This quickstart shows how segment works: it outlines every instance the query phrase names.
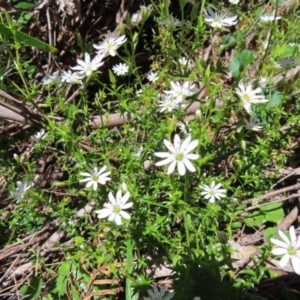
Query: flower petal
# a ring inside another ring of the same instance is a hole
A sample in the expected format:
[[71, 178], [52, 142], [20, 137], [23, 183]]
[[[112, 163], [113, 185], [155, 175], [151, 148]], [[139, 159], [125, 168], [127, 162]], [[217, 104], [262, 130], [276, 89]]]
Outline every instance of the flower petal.
[[280, 267], [283, 268], [287, 265], [290, 257], [288, 254], [285, 254], [281, 259], [279, 263]]

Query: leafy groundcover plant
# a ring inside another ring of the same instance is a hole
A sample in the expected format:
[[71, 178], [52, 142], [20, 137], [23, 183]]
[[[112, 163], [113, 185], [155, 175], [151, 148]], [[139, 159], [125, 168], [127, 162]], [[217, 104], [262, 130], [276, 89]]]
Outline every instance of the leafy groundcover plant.
[[[43, 2], [25, 9], [19, 0], [13, 18], [5, 11], [0, 12], [1, 66], [0, 95], [1, 138], [0, 216], [1, 236], [0, 264], [0, 296], [4, 299], [134, 299], [168, 300], [173, 299], [280, 299], [294, 299], [298, 289], [275, 284], [271, 292], [264, 284], [283, 274], [300, 274], [300, 244], [298, 235], [298, 171], [297, 148], [299, 137], [300, 106], [297, 100], [299, 84], [297, 79], [300, 43], [297, 33], [300, 11], [297, 3], [233, 1], [181, 1], [133, 1], [129, 7], [112, 3], [82, 2], [76, 9], [61, 1]], [[32, 30], [42, 21], [48, 33]], [[43, 39], [57, 45], [56, 53], [50, 45], [37, 43]], [[36, 32], [40, 32], [36, 39], [27, 38]]]

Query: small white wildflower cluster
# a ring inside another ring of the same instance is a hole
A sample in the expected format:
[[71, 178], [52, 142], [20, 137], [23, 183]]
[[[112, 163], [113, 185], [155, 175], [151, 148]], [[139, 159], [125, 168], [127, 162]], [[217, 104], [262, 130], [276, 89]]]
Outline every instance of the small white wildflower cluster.
[[[126, 212], [124, 210], [132, 207], [133, 203], [128, 201], [130, 196], [130, 194], [125, 183], [122, 183], [121, 188], [117, 192], [115, 198], [111, 192], [108, 195], [109, 202], [104, 204], [104, 208], [100, 210], [96, 210], [95, 212], [100, 220], [101, 219], [108, 217], [108, 220], [114, 222], [118, 225], [122, 225], [122, 218], [126, 219], [130, 219], [130, 215]], [[108, 177], [112, 172], [105, 172], [108, 166], [103, 166], [100, 170], [96, 166], [87, 169], [90, 172], [80, 172], [80, 175], [87, 177], [79, 181], [86, 183], [86, 188], [93, 187], [93, 190], [96, 191], [98, 187], [98, 184], [104, 185], [112, 179]], [[126, 193], [122, 196], [122, 192]]]
[[[108, 30], [106, 38], [98, 44], [94, 44], [94, 48], [97, 50], [96, 55], [92, 60], [89, 53], [84, 53], [84, 60], [77, 59], [77, 65], [69, 68], [72, 69], [61, 73], [59, 71], [55, 71], [54, 73], [47, 76], [43, 81], [43, 85], [52, 85], [61, 86], [64, 82], [72, 84], [82, 84], [83, 77], [89, 77], [104, 64], [103, 60], [107, 55], [115, 56], [117, 49], [127, 41], [125, 34], [117, 38], [117, 35], [109, 31]], [[126, 74], [129, 70], [121, 64], [121, 66], [116, 66], [115, 68], [116, 72], [122, 75]], [[76, 71], [74, 73], [70, 70]]]
[[193, 90], [195, 86], [195, 85], [187, 81], [182, 84], [179, 82], [175, 82], [171, 81], [171, 90], [164, 90], [164, 94], [159, 94], [158, 97], [158, 103], [160, 108], [160, 112], [166, 112], [164, 111], [171, 112], [177, 109], [181, 106], [181, 107], [185, 107], [185, 103], [184, 103], [186, 98], [196, 93]]

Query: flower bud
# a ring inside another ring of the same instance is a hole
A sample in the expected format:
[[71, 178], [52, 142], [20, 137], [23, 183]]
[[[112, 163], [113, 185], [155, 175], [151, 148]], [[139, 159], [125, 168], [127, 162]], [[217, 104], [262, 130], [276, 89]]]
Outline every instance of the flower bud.
[[220, 242], [220, 243], [225, 244], [227, 243], [228, 239], [224, 231], [218, 231], [217, 234], [218, 238]]

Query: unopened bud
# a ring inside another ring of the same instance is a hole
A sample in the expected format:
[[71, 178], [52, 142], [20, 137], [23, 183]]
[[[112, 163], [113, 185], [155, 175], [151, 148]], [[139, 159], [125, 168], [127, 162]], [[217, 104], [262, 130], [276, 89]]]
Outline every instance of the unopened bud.
[[218, 238], [220, 242], [220, 243], [225, 244], [227, 243], [228, 239], [224, 231], [218, 231], [217, 234]]
[[202, 113], [200, 109], [199, 109], [197, 110], [196, 110], [195, 114], [195, 118], [199, 121], [200, 121], [202, 117]]

